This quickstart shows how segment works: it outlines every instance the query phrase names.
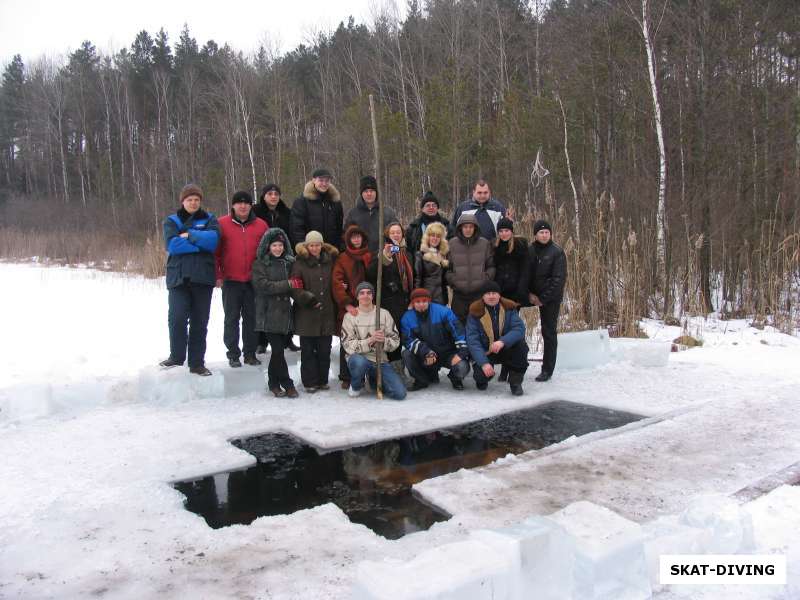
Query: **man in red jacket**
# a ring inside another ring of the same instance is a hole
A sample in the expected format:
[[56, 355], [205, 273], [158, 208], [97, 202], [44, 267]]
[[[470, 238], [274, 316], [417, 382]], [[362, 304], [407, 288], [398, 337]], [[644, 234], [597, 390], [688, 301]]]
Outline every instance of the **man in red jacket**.
[[[255, 295], [251, 280], [252, 270], [260, 240], [269, 227], [266, 222], [256, 217], [252, 209], [252, 197], [245, 191], [236, 191], [231, 200], [232, 207], [231, 214], [219, 218], [220, 232], [220, 241], [216, 251], [216, 286], [222, 288], [222, 297], [225, 316], [223, 339], [227, 349], [227, 355], [230, 367], [242, 367], [239, 357], [243, 353], [245, 364], [257, 366], [261, 364], [256, 355], [258, 335], [255, 329]], [[239, 322], [241, 318], [242, 324], [242, 340], [243, 352], [239, 350]]]

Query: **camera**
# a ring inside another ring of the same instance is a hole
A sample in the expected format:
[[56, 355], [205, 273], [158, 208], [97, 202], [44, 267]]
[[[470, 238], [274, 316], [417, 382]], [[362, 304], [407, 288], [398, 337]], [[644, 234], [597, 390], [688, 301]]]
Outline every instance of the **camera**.
[[392, 245], [390, 248], [390, 250], [391, 254], [395, 254], [399, 253], [400, 249], [400, 246], [398, 245]]

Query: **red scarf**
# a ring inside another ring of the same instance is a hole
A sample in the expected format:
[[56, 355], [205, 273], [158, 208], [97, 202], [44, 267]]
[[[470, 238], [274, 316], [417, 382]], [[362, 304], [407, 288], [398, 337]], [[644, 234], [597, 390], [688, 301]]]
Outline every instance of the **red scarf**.
[[397, 262], [398, 271], [399, 271], [402, 283], [403, 289], [407, 294], [411, 291], [412, 273], [412, 267], [405, 250], [401, 248], [400, 252], [395, 254], [394, 258]]

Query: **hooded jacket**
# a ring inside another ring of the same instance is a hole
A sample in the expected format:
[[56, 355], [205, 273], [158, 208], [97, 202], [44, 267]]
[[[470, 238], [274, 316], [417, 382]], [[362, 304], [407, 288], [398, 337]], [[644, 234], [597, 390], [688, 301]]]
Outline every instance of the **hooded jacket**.
[[[450, 241], [450, 264], [446, 276], [447, 283], [453, 288], [454, 292], [464, 295], [468, 295], [476, 293], [485, 281], [493, 279], [495, 274], [491, 243], [480, 235], [481, 229], [475, 216], [467, 213], [461, 217], [461, 222], [456, 229], [456, 235]], [[471, 223], [475, 225], [475, 232], [470, 238], [466, 238], [461, 231], [464, 223]]]
[[296, 259], [289, 277], [302, 279], [303, 289], [293, 291], [293, 296], [296, 301], [294, 305], [294, 314], [295, 334], [302, 336], [327, 336], [338, 335], [336, 328], [336, 309], [331, 290], [333, 264], [339, 252], [332, 244], [323, 243], [320, 258], [315, 258], [309, 253], [306, 242], [296, 244]]
[[251, 280], [251, 271], [261, 239], [269, 227], [266, 222], [258, 218], [251, 208], [246, 222], [240, 222], [231, 214], [219, 218], [220, 234], [220, 240], [215, 252], [216, 280], [228, 280], [240, 282], [247, 282]]
[[[344, 222], [345, 229], [350, 225], [357, 225], [367, 233], [369, 250], [374, 254], [378, 251], [383, 236], [379, 230], [379, 211], [378, 204], [380, 200], [376, 194], [376, 201], [371, 209], [367, 207], [366, 203], [360, 195], [356, 201], [355, 206], [348, 212]], [[384, 216], [384, 224], [388, 224], [398, 220], [393, 209], [384, 204], [383, 208]]]
[[318, 191], [315, 187], [313, 181], [309, 181], [305, 185], [302, 195], [295, 200], [291, 209], [291, 230], [290, 237], [297, 245], [303, 242], [307, 233], [313, 230], [321, 233], [325, 242], [338, 249], [342, 248], [343, 210], [338, 190], [331, 184], [324, 194]]
[[[252, 269], [252, 281], [255, 292], [255, 330], [264, 332], [286, 334], [291, 330], [293, 321], [291, 299], [293, 291], [289, 283], [289, 278], [295, 258], [285, 232], [279, 228], [270, 228], [262, 238], [257, 250], [257, 256]], [[271, 254], [269, 248], [272, 243], [279, 240], [284, 242], [284, 253], [278, 258]]]
[[[163, 221], [163, 235], [168, 255], [166, 267], [166, 288], [174, 288], [187, 282], [211, 286], [215, 285], [215, 260], [214, 253], [219, 241], [219, 223], [214, 215], [201, 209], [191, 214], [181, 207], [176, 213], [169, 216]], [[188, 233], [188, 238], [181, 237], [181, 233]]]

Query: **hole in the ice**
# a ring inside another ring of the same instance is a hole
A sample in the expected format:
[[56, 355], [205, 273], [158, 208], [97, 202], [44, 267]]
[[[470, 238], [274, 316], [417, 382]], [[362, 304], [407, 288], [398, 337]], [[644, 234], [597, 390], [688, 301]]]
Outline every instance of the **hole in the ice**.
[[323, 453], [287, 434], [273, 433], [232, 441], [234, 445], [254, 455], [259, 462], [249, 469], [229, 472], [173, 484], [187, 497], [186, 509], [203, 516], [211, 527], [218, 528], [234, 524], [248, 524], [260, 516], [286, 514], [330, 502], [341, 508], [353, 522], [363, 524], [386, 538], [397, 539], [411, 532], [428, 529], [433, 523], [449, 519], [449, 515], [413, 496], [411, 487], [414, 483], [461, 469], [485, 465], [510, 453], [516, 454], [554, 444], [574, 435], [578, 436], [599, 430], [615, 428], [643, 418], [639, 415], [564, 401], [556, 401], [533, 408], [512, 412], [454, 427], [327, 453]]

